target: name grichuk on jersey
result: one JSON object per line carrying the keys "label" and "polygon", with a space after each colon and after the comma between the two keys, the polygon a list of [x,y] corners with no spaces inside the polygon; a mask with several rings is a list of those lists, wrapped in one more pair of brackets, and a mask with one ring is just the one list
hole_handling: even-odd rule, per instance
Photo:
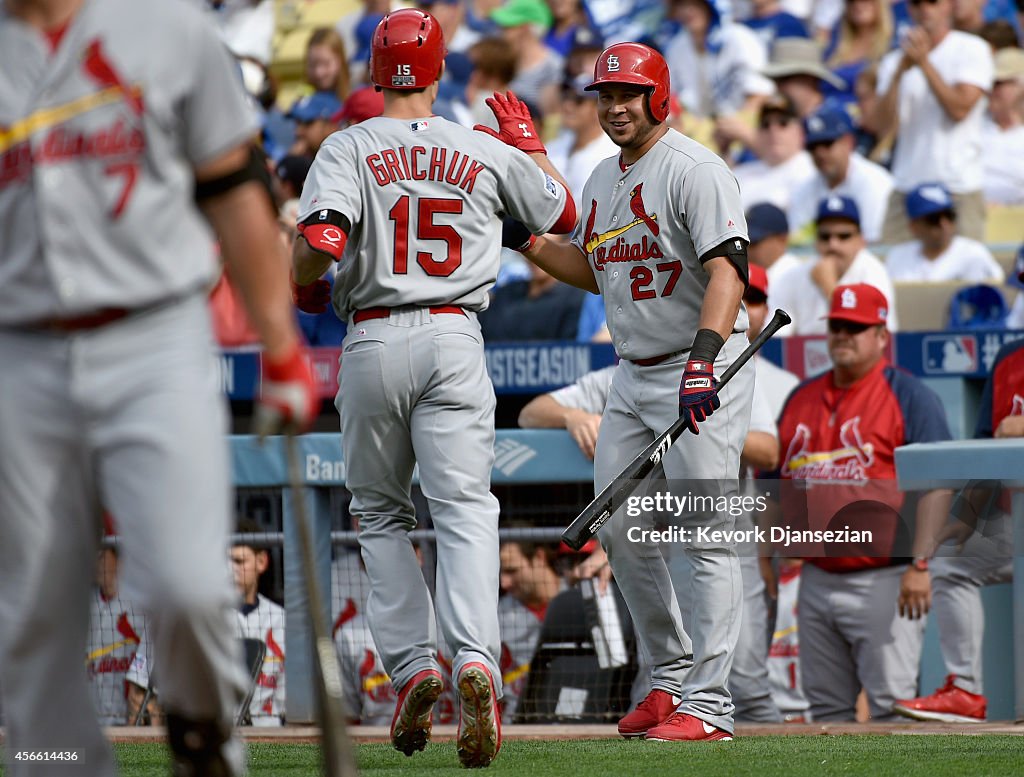
{"label": "name grichuk on jersey", "polygon": [[377,117],[331,135],[320,148],[304,185],[298,215],[299,222],[322,210],[336,210],[348,218],[352,224],[333,290],[334,306],[344,319],[351,311],[379,306],[455,304],[476,312],[485,308],[500,265],[501,215],[508,213],[536,233],[548,232],[564,209],[566,191],[523,153],[486,134],[469,130],[437,116],[413,120]]}
{"label": "name grichuk on jersey", "polygon": [[[587,256],[604,299],[607,320],[617,354],[625,359],[644,359],[687,348],[698,330],[700,313],[709,279],[699,257],[732,237],[746,242],[747,232],[737,181],[720,157],[677,131],[671,129],[634,164],[624,168],[618,156],[599,162],[585,187],[579,207],[582,217],[572,242]],[[744,332],[748,321],[742,305],[733,331]]]}
{"label": "name grichuk on jersey", "polygon": [[944,409],[936,394],[913,376],[881,360],[867,375],[848,388],[836,387],[832,370],[803,382],[789,396],[778,422],[780,447],[783,452],[780,468],[783,520],[788,528],[811,532],[833,531],[870,532],[870,540],[851,535],[848,543],[800,543],[787,550],[830,572],[846,572],[891,565],[893,548],[902,527],[898,512],[904,507],[904,496],[896,486],[895,449],[909,443],[950,440]]}

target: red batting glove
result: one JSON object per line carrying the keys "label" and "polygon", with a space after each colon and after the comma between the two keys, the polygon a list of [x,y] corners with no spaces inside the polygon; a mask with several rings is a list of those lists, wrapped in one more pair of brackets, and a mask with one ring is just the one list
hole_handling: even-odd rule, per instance
{"label": "red batting glove", "polygon": [[475,125],[473,129],[492,135],[508,145],[515,147],[526,153],[539,153],[546,154],[546,150],[535,127],[527,105],[509,90],[504,96],[497,92],[485,101],[497,119],[499,127],[497,132],[484,125]]}
{"label": "red batting glove", "polygon": [[262,383],[256,410],[255,424],[260,436],[283,433],[294,434],[307,430],[318,414],[320,404],[313,375],[307,357],[305,348],[300,344],[296,344],[292,351],[283,359],[273,360],[265,355],[263,359]]}
{"label": "red batting glove", "polygon": [[692,359],[687,362],[681,381],[679,392],[679,412],[681,417],[686,417],[688,426],[694,434],[699,434],[698,423],[706,420],[721,404],[718,394],[717,382],[713,374],[713,364],[707,361]]}
{"label": "red batting glove", "polygon": [[323,314],[331,303],[331,285],[326,279],[318,279],[309,285],[301,286],[292,281],[292,290],[293,302],[299,310],[312,314]]}

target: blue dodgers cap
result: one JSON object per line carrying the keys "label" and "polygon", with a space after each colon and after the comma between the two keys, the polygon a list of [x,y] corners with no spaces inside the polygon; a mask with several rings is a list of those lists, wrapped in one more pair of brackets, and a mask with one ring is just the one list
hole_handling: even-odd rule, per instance
{"label": "blue dodgers cap", "polygon": [[804,120],[805,146],[809,146],[819,143],[826,142],[830,143],[843,136],[854,132],[854,126],[852,120],[846,110],[837,105],[826,105],[808,117]]}
{"label": "blue dodgers cap", "polygon": [[289,118],[299,122],[311,122],[318,119],[331,120],[334,115],[339,112],[342,107],[342,103],[334,94],[327,92],[317,92],[300,99],[294,104],[288,114]]}
{"label": "blue dodgers cap", "polygon": [[926,183],[920,185],[907,194],[905,201],[907,216],[912,219],[922,218],[931,214],[949,211],[955,211],[954,203],[951,195],[946,187],[939,183]]}
{"label": "blue dodgers cap", "polygon": [[770,203],[765,202],[756,204],[750,208],[746,215],[749,243],[756,243],[767,238],[778,235],[788,235],[789,227],[788,220],[785,213],[778,207]]}
{"label": "blue dodgers cap", "polygon": [[822,200],[819,204],[815,222],[819,223],[823,220],[833,218],[849,220],[860,226],[860,216],[858,207],[855,201],[847,196],[832,195]]}

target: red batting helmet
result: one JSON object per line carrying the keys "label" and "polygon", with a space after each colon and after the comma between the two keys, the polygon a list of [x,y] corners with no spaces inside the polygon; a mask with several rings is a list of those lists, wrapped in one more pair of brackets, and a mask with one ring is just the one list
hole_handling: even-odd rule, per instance
{"label": "red batting helmet", "polygon": [[662,55],[652,48],[639,43],[625,42],[612,45],[602,52],[595,65],[594,81],[584,89],[596,90],[603,84],[635,84],[650,89],[648,105],[651,116],[655,122],[661,123],[668,117],[670,97],[670,81],[668,65]]}
{"label": "red batting helmet", "polygon": [[418,9],[406,8],[385,15],[376,28],[372,40],[370,68],[372,82],[377,86],[390,89],[420,89],[428,86],[438,79],[446,52],[443,35],[440,25],[430,14]]}

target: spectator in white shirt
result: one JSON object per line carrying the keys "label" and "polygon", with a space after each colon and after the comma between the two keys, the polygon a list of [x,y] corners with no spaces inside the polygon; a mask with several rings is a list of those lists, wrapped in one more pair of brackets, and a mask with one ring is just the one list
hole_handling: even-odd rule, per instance
{"label": "spectator in white shirt", "polygon": [[798,233],[812,225],[816,204],[830,195],[848,196],[856,202],[861,215],[861,226],[865,240],[870,243],[879,241],[887,203],[893,187],[893,177],[882,166],[868,160],[855,151],[856,140],[853,122],[844,108],[836,103],[828,103],[821,110],[804,119],[805,148],[811,155],[817,174],[794,192],[788,215],[792,232]]}
{"label": "spectator in white shirt", "polygon": [[982,132],[983,191],[986,202],[1010,205],[1024,205],[1024,104],[1024,50],[1017,48],[1007,48],[996,51],[994,84]]}
{"label": "spectator in white shirt", "polygon": [[229,50],[237,57],[249,57],[265,65],[270,65],[275,22],[274,13],[274,3],[270,0],[209,0],[209,6],[214,13],[220,36]]}
{"label": "spectator in white shirt", "polygon": [[896,315],[893,306],[894,296],[892,283],[882,262],[868,251],[860,227],[860,215],[856,203],[848,197],[830,196],[820,203],[816,218],[816,245],[820,256],[815,261],[804,263],[782,276],[778,284],[771,284],[769,291],[769,306],[787,311],[794,322],[779,332],[777,336],[802,335],[823,335],[827,333],[826,318],[833,290],[839,285],[865,283],[876,287],[885,295],[890,307],[887,325],[890,331],[897,331]]}
{"label": "spectator in white shirt", "polygon": [[[775,284],[791,269],[801,264],[801,260],[788,251],[789,241],[790,225],[785,213],[780,209],[770,203],[757,203],[745,213],[749,238],[748,257],[751,263],[766,270],[768,283]],[[768,313],[769,319],[774,313],[774,309],[769,309]]]}
{"label": "spectator in white shirt", "polygon": [[583,186],[598,163],[604,159],[618,154],[619,149],[601,128],[597,112],[597,90],[585,91],[584,87],[594,80],[592,73],[584,73],[574,79],[563,81],[561,88],[561,133],[548,144],[548,156],[555,168],[563,173],[576,203],[582,202]]}
{"label": "spectator in white shirt", "polygon": [[918,186],[906,196],[905,208],[909,218],[909,227],[916,240],[894,246],[887,256],[886,267],[893,281],[961,281],[1002,283],[1004,272],[985,245],[975,240],[957,235],[957,215],[954,202],[948,190],[940,184],[931,183]]}
{"label": "spectator in white shirt", "polygon": [[793,193],[816,173],[809,153],[803,149],[804,139],[802,126],[791,101],[781,95],[775,95],[766,102],[761,109],[757,137],[759,159],[737,165],[734,173],[740,185],[742,202],[745,209],[761,202],[769,202],[784,210],[789,207]]}
{"label": "spectator in white shirt", "polygon": [[1022,245],[1017,253],[1014,266],[1008,282],[1019,290],[1007,318],[1006,325],[1008,329],[1024,329],[1024,245]]}
{"label": "spectator in white shirt", "polygon": [[[683,28],[666,43],[664,54],[670,69],[670,80],[688,114],[697,118],[716,118],[723,127],[733,122],[748,129],[762,101],[774,91],[772,83],[759,72],[767,60],[765,48],[758,36],[748,27],[732,22],[728,0],[669,0],[667,14]],[[724,152],[734,136],[720,138],[720,150]]]}
{"label": "spectator in white shirt", "polygon": [[886,55],[879,68],[876,124],[881,136],[898,127],[898,140],[891,163],[896,188],[890,196],[882,239],[890,243],[909,239],[904,208],[904,195],[922,183],[938,180],[953,194],[963,236],[983,239],[985,216],[982,188],[982,121],[986,95],[992,88],[993,64],[991,49],[980,37],[952,29],[952,0],[910,0],[909,11],[914,24],[903,37],[900,48]]}

